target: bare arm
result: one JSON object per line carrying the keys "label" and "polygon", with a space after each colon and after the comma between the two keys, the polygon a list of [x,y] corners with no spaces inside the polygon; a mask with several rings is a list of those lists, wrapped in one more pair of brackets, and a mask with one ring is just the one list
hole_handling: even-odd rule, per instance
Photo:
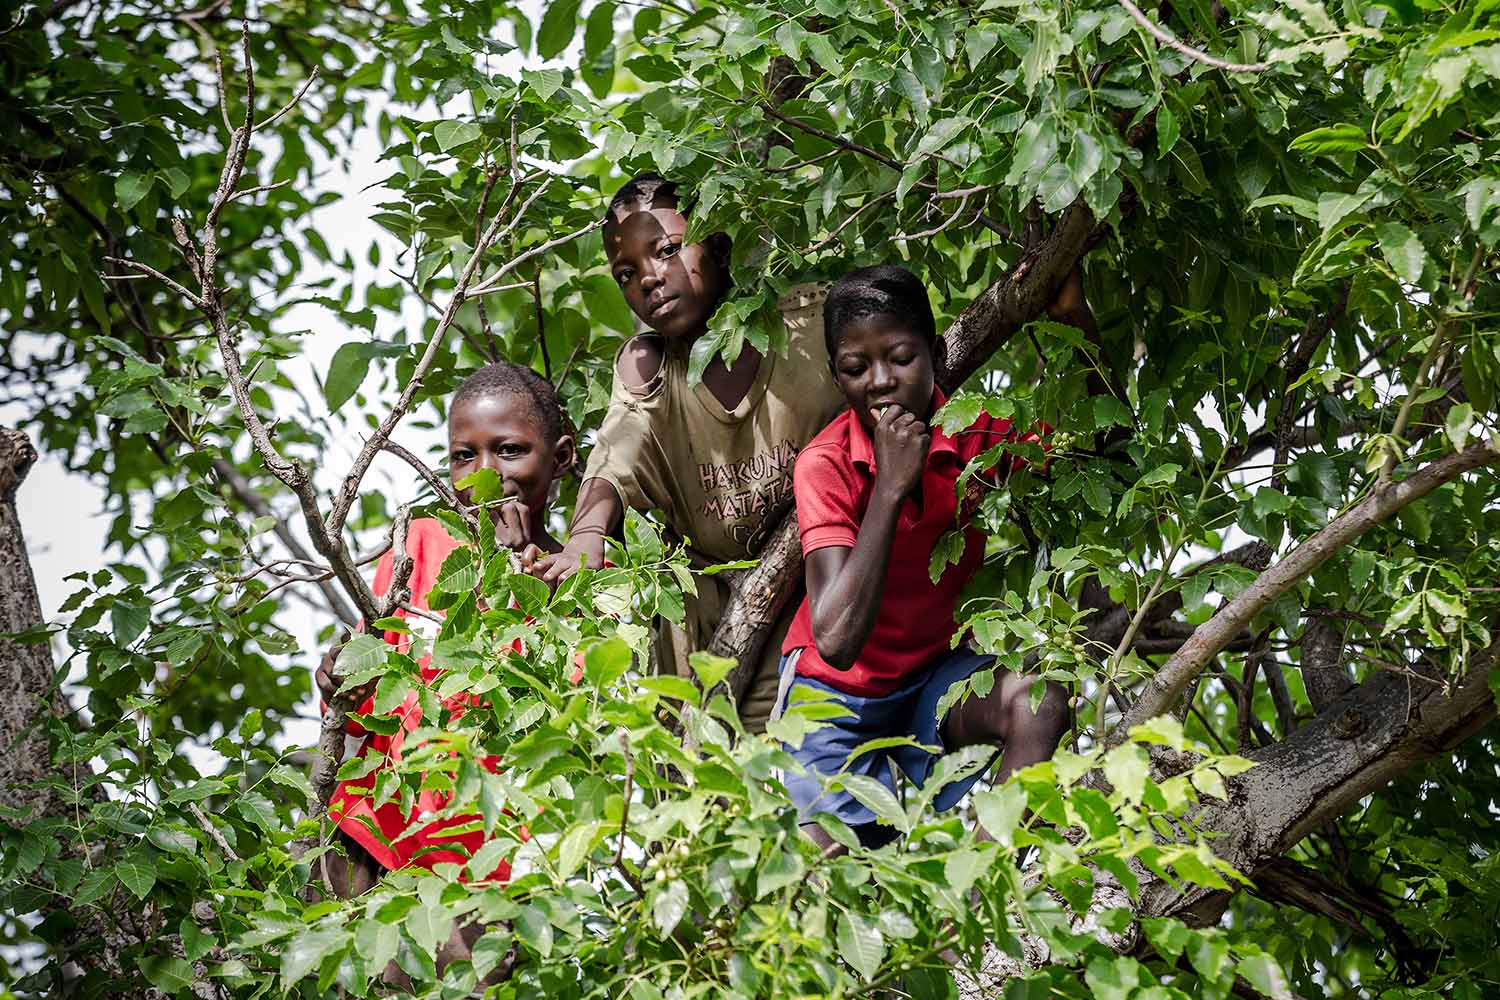
{"label": "bare arm", "polygon": [[861,520],[854,547],[835,546],[814,550],[807,558],[807,581],[812,632],[818,653],[825,662],[839,669],[848,669],[855,663],[875,624],[882,598],[892,543],[902,503],[919,481],[930,443],[929,430],[911,414],[894,405],[885,412],[876,428],[877,474],[868,507]]}
{"label": "bare arm", "polygon": [[616,531],[623,521],[624,506],[615,487],[607,480],[595,478],[585,481],[580,488],[568,539],[562,551],[551,555],[542,555],[532,547],[521,558],[526,570],[554,587],[563,579],[575,573],[586,562],[587,567],[597,569],[603,562],[606,536]]}
{"label": "bare arm", "polygon": [[1123,394],[1115,392],[1105,372],[1097,321],[1085,297],[1081,269],[1076,266],[1069,274],[1055,299],[1047,308],[1048,318],[1055,322],[1075,327],[1083,333],[1085,339],[1094,349],[1092,359],[1085,353],[1083,359],[1088,366],[1087,389],[1090,396],[1115,394],[1123,398]]}

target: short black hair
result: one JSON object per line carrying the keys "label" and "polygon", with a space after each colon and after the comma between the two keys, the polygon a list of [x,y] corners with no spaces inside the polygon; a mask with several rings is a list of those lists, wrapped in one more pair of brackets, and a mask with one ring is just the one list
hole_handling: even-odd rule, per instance
{"label": "short black hair", "polygon": [[645,172],[630,178],[613,194],[605,215],[606,224],[611,225],[639,211],[648,211],[654,208],[670,207],[686,213],[686,209],[680,205],[678,184],[653,172]]}
{"label": "short black hair", "polygon": [[484,366],[466,378],[454,392],[449,405],[450,411],[463,403],[476,398],[506,394],[523,400],[530,406],[532,415],[551,443],[555,443],[563,436],[565,424],[562,404],[554,386],[530,367],[506,361],[498,361]]}
{"label": "short black hair", "polygon": [[926,287],[918,277],[906,268],[894,265],[876,265],[855,270],[836,281],[829,290],[824,305],[824,322],[825,344],[830,360],[834,357],[837,341],[848,324],[870,315],[889,315],[906,324],[931,346],[937,339],[934,318]]}

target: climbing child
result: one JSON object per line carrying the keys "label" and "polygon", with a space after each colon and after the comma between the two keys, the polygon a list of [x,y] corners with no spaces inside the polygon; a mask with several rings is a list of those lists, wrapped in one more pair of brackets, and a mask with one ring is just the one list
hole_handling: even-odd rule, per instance
{"label": "climbing child", "polygon": [[[829,776],[842,770],[870,776],[894,789],[894,766],[920,787],[937,758],[919,747],[901,746],[865,753],[850,764],[852,750],[872,739],[900,735],[947,751],[978,744],[1004,746],[999,776],[1051,756],[1068,722],[1066,692],[1050,681],[1035,713],[1028,697],[1034,678],[999,669],[989,696],[970,696],[939,719],[936,706],[951,686],[992,665],[993,658],[953,644],[957,596],[984,560],[984,533],[966,526],[963,556],[933,583],[928,572],[934,544],[957,523],[956,479],[969,460],[1001,442],[1018,439],[1010,421],[982,415],[967,429],[951,437],[930,422],[945,399],[934,378],[945,356],[924,284],[904,267],[882,266],[857,270],[832,285],[824,306],[828,364],[849,407],[803,449],[795,466],[795,493],[808,590],[782,646],[783,705],[799,687],[825,693],[851,713],[809,734],[792,754],[805,769]],[[814,813],[830,813],[852,826],[867,846],[889,841],[896,832],[845,791],[821,795],[817,779],[790,772],[786,783],[810,836],[826,849],[833,843],[821,826],[807,822]],[[941,789],[934,805],[947,809],[977,780],[978,774]]]}
{"label": "climbing child", "polygon": [[[625,507],[658,511],[672,536],[689,541],[689,555],[697,567],[754,557],[791,502],[791,474],[796,453],[843,405],[820,348],[822,289],[811,284],[793,288],[778,302],[789,342],[786,356],[760,352],[747,343],[733,364],[712,360],[696,385],[688,381],[689,355],[730,288],[728,238],[719,233],[696,243],[684,243],[689,205],[680,201],[676,185],[655,175],[642,175],[621,186],[607,209],[604,242],[612,272],[634,314],[650,329],[626,342],[616,358],[611,402],[584,475],[566,548],[557,556],[523,559],[537,575],[553,585],[583,564],[599,566],[606,536],[619,528]],[[688,595],[683,626],[658,621],[655,656],[658,671],[689,675],[688,654],[708,646],[730,592],[723,576],[698,576],[696,598]],[[773,633],[739,713],[750,732],[762,731],[774,702],[780,640],[792,620],[790,607]]]}
{"label": "climbing child", "polygon": [[[574,465],[574,440],[563,433],[562,410],[553,386],[527,367],[499,362],[480,368],[457,388],[449,404],[449,475],[455,483],[482,469],[493,469],[503,481],[505,496],[515,498],[491,509],[498,543],[518,551],[532,547],[538,552],[557,553],[563,548],[546,530],[550,488]],[[430,869],[438,863],[465,863],[484,842],[478,816],[460,816],[415,823],[423,813],[438,813],[448,800],[441,792],[422,791],[408,811],[397,800],[375,805],[369,795],[380,771],[379,767],[366,776],[342,782],[334,792],[329,809],[345,857],[331,859],[329,875],[334,892],[347,898],[368,890],[385,871],[414,866]],[[429,614],[427,596],[447,555],[460,545],[436,519],[426,518],[411,522],[406,548],[415,563],[410,582],[412,607]],[[403,722],[393,735],[368,734],[359,754],[399,758],[405,738],[422,720],[416,691],[393,712]],[[378,564],[372,588],[377,595],[387,592],[393,577],[394,557],[387,551]],[[326,657],[316,675],[324,699],[335,693],[331,670],[338,650]],[[385,632],[385,640],[405,651],[411,639],[400,632]],[[420,630],[428,624],[422,617],[399,608],[395,613]],[[468,703],[461,694],[445,703],[449,712],[462,712]],[[421,665],[423,677],[430,685],[439,675],[425,659]],[[461,954],[465,943],[456,938],[447,948],[447,958]],[[510,868],[503,862],[488,877],[506,880]],[[373,699],[367,696],[358,712],[373,712]],[[497,763],[493,757],[484,763],[493,770]]]}

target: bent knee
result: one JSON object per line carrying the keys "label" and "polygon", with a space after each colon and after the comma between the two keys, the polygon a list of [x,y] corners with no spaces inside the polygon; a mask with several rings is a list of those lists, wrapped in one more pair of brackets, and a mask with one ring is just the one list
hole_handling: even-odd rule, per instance
{"label": "bent knee", "polygon": [[1071,724],[1071,714],[1067,690],[1056,682],[1048,681],[1041,701],[1033,711],[1029,692],[1013,701],[1007,721],[1010,738],[1015,739],[1023,735],[1049,737],[1055,741]]}

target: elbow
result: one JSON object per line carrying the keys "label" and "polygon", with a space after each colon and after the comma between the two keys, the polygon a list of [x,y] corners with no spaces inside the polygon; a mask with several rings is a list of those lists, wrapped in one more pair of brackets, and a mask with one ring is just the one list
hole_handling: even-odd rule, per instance
{"label": "elbow", "polygon": [[843,629],[813,621],[812,626],[814,644],[820,658],[828,665],[839,670],[848,670],[853,666],[859,651],[844,633]]}
{"label": "elbow", "polygon": [[846,644],[819,640],[815,642],[818,653],[823,662],[838,670],[844,671],[850,669],[854,664],[856,657]]}

